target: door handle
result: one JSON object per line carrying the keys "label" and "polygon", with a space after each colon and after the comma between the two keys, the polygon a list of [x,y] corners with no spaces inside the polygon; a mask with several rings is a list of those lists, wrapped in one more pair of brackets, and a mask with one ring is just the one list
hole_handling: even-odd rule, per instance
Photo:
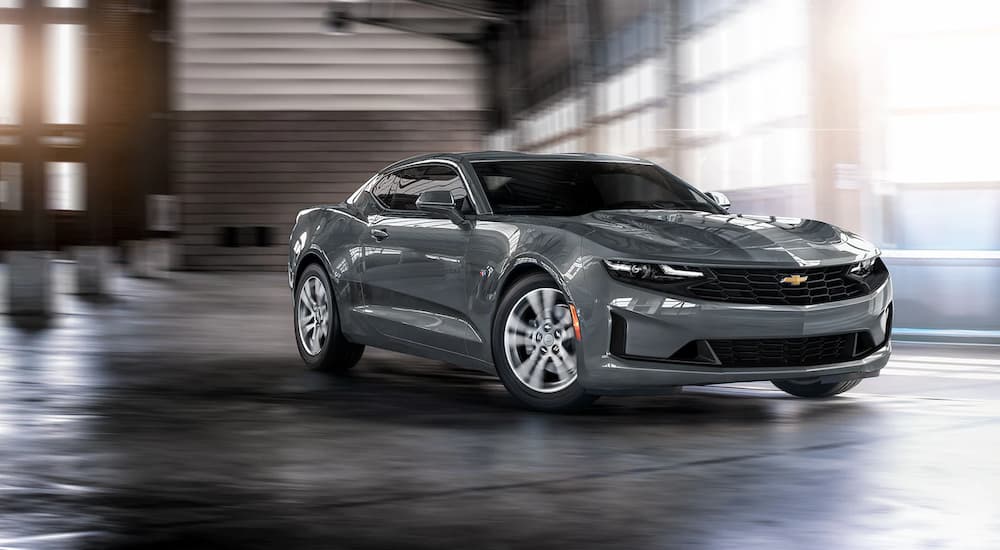
{"label": "door handle", "polygon": [[382,229],[376,228],[372,228],[370,232],[375,241],[381,242],[389,237],[389,233]]}

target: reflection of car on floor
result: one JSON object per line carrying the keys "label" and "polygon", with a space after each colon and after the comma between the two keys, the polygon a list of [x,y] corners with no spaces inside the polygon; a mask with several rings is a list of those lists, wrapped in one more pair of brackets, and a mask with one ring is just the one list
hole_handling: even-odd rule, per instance
{"label": "reflection of car on floor", "polygon": [[700,192],[653,163],[626,157],[591,155],[538,155],[488,152],[427,155],[403,160],[380,171],[343,203],[300,211],[290,239],[289,282],[293,289],[296,341],[304,361],[319,369],[341,370],[355,365],[367,344],[497,373],[511,394],[529,407],[559,411],[583,406],[601,394],[666,392],[679,386],[769,380],[790,395],[825,398],[853,388],[862,378],[876,376],[889,359],[892,291],[888,273],[875,247],[852,233],[818,221],[730,214],[724,194]]}

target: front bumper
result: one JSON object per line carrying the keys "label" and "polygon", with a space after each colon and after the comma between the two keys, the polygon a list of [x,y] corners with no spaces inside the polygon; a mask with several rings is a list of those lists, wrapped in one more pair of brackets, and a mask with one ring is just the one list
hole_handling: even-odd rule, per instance
{"label": "front bumper", "polygon": [[[607,279],[600,282],[605,299],[598,299],[596,293],[584,296],[585,306],[577,299],[584,333],[579,368],[580,381],[588,391],[601,394],[641,394],[670,392],[680,386],[786,379],[818,378],[824,382],[876,376],[888,361],[891,349],[888,339],[891,322],[892,285],[889,280],[873,293],[854,299],[809,306],[779,306],[723,303],[674,297]],[[709,364],[670,360],[684,345],[701,340],[749,340],[803,338],[862,332],[870,337],[875,349],[848,360],[804,366],[750,366]],[[626,342],[612,344],[612,316],[626,320],[628,329]]]}

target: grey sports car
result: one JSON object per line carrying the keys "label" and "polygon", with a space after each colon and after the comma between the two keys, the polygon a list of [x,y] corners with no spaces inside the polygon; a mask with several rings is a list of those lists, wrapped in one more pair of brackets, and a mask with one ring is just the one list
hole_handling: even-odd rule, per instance
{"label": "grey sports car", "polygon": [[731,214],[724,194],[701,192],[652,162],[627,157],[585,154],[541,155],[501,152],[422,155],[394,163],[373,176],[343,203],[306,209],[298,214],[290,239],[288,275],[293,294],[294,328],[299,352],[308,365],[323,370],[345,370],[357,363],[366,344],[496,373],[512,396],[527,406],[545,411],[584,407],[602,394],[668,393],[682,386],[770,380],[780,389],[800,397],[833,397],[878,374],[889,359],[893,288],[877,247],[854,234],[819,221]]}

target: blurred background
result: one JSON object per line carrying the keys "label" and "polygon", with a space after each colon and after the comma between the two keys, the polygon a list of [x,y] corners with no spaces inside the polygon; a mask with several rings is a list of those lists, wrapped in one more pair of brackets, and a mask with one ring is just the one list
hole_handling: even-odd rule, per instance
{"label": "blurred background", "polygon": [[[1000,462],[1000,106],[1000,0],[95,0],[0,0],[0,548],[401,548],[582,548],[993,548],[1000,532]],[[326,376],[306,370],[296,352],[285,268],[289,230],[302,207],[341,201],[382,167],[412,154],[483,149],[616,153],[652,159],[703,190],[727,193],[734,213],[818,218],[858,232],[880,245],[895,282],[893,357],[886,369],[849,394],[822,402],[789,399],[766,383],[690,388],[670,397],[604,397],[584,415],[540,415],[516,407],[495,377],[370,348],[348,376]]]}
{"label": "blurred background", "polygon": [[11,264],[73,258],[80,264],[81,288],[103,292],[105,263],[125,262],[134,274],[149,275],[168,270],[282,270],[289,226],[300,207],[342,200],[379,167],[420,152],[507,149],[538,152],[609,152],[653,159],[702,189],[727,192],[736,212],[819,218],[861,233],[881,245],[895,277],[899,337],[996,340],[1000,332],[1000,76],[991,66],[1000,48],[1000,4],[987,0],[573,0],[503,1],[148,0],[0,0],[0,246]]}

